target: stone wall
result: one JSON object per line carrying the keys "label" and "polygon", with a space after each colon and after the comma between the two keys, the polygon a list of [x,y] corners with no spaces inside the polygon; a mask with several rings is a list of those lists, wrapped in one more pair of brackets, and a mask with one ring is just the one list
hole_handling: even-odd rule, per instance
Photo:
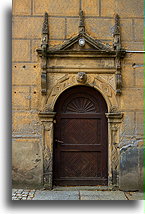
{"label": "stone wall", "polygon": [[[28,0],[13,0],[13,52],[12,56],[13,64],[12,70],[13,98],[13,146],[13,181],[19,183],[42,184],[43,176],[43,128],[38,115],[41,104],[41,88],[40,84],[41,80],[40,65],[40,59],[35,51],[41,45],[41,35],[44,12],[48,12],[49,18],[49,44],[51,47],[61,44],[68,39],[78,34],[79,17],[78,17],[80,5],[84,11],[86,31],[89,35],[111,45],[112,43],[112,35],[114,23],[114,13],[118,13],[121,19],[121,25],[122,47],[129,51],[143,51],[143,0],[90,0]],[[119,100],[120,111],[124,113],[124,118],[120,133],[120,150],[121,154],[120,167],[120,189],[142,189],[141,181],[143,165],[142,160],[142,150],[143,144],[139,143],[143,141],[143,53],[127,53],[122,65],[123,86],[121,98]],[[59,73],[58,76],[52,75],[50,79],[50,85],[55,83],[61,76]],[[135,156],[136,161],[132,161]]]}

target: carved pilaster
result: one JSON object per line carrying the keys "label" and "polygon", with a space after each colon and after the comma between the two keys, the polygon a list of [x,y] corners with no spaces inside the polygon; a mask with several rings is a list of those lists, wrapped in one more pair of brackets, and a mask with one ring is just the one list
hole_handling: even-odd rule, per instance
{"label": "carved pilaster", "polygon": [[122,122],[123,114],[119,112],[112,112],[110,113],[106,113],[106,117],[108,118],[109,127],[111,139],[111,152],[110,157],[111,155],[111,159],[112,167],[111,165],[112,179],[112,184],[116,186],[118,186],[119,180],[118,182],[119,176],[119,157],[118,149],[119,139],[119,131],[120,123]]}
{"label": "carved pilaster", "polygon": [[46,95],[47,91],[47,58],[48,42],[49,37],[48,28],[48,15],[49,14],[45,13],[43,25],[42,30],[42,41],[41,46],[42,50],[42,54],[41,69],[41,89],[42,95]]}
{"label": "carved pilaster", "polygon": [[53,121],[55,114],[55,112],[41,112],[40,111],[39,116],[44,128],[44,135],[43,140],[44,138],[43,147],[43,175],[44,173],[43,179],[44,187],[47,189],[52,189],[52,185],[53,167],[53,162],[52,164],[53,156]]}

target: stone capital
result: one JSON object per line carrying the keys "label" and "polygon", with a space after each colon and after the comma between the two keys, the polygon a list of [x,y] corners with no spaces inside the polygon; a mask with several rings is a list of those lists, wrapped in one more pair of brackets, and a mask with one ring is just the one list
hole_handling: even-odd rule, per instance
{"label": "stone capital", "polygon": [[121,123],[121,121],[122,123],[123,113],[119,112],[109,112],[111,113],[107,113],[105,114],[108,119],[108,122],[111,123]]}
{"label": "stone capital", "polygon": [[48,122],[52,122],[55,116],[56,112],[39,112],[39,114],[38,114],[40,119],[42,123],[45,122],[43,123]]}

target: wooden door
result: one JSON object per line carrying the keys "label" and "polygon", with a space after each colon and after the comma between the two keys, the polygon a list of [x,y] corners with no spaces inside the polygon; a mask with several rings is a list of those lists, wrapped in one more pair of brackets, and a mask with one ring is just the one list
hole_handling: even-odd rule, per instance
{"label": "wooden door", "polygon": [[53,168],[54,176],[54,185],[107,185],[108,181],[107,179],[108,175],[108,144],[107,121],[105,116],[105,112],[107,112],[107,106],[105,100],[99,92],[92,88],[84,86],[76,86],[78,87],[73,87],[65,91],[58,99],[55,106],[56,118],[56,122],[54,128],[54,170]]}

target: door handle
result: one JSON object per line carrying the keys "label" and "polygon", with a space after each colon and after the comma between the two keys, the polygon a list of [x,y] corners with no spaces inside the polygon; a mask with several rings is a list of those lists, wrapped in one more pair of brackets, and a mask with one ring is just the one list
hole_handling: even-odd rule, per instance
{"label": "door handle", "polygon": [[62,144],[64,143],[64,142],[57,139],[55,139],[55,142]]}

